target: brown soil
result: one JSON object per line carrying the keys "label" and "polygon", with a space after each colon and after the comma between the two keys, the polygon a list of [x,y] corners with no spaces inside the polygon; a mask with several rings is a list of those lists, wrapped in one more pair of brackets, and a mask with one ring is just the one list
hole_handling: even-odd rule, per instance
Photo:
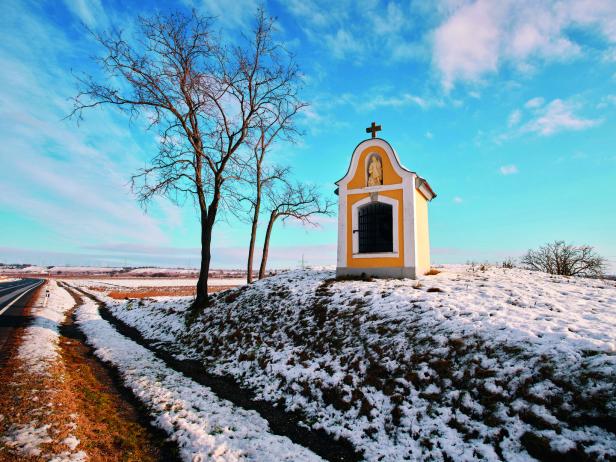
{"label": "brown soil", "polygon": [[[165,296],[195,296],[195,287],[191,286],[171,286],[169,287],[156,287],[146,288],[142,287],[131,289],[113,290],[108,293],[108,296],[115,299],[138,298],[145,298]],[[208,293],[213,293],[233,288],[237,286],[214,286],[208,288]]]}
{"label": "brown soil", "polygon": [[72,401],[77,407],[79,416],[77,422],[80,432],[81,448],[87,452],[91,461],[152,461],[161,460],[161,438],[157,435],[153,435],[149,428],[142,424],[139,413],[133,403],[124,398],[123,394],[115,385],[114,378],[108,369],[99,362],[91,353],[91,349],[82,342],[71,317],[68,315],[60,339],[62,358],[67,371],[63,385],[70,391]]}
{"label": "brown soil", "polygon": [[0,434],[10,433],[12,428],[35,421],[36,429],[49,424],[48,433],[54,441],[40,445],[41,455],[25,456],[14,449],[0,443],[0,462],[17,460],[32,461],[46,460],[69,449],[62,441],[71,434],[81,441],[74,451],[85,450],[89,461],[148,461],[167,460],[175,458],[160,435],[150,428],[131,401],[125,398],[126,391],[117,387],[112,373],[93,356],[89,347],[84,344],[69,314],[61,329],[60,344],[60,360],[55,363],[47,375],[33,373],[27,370],[16,355],[21,340],[15,342],[10,359],[0,371],[0,386],[6,383],[6,389],[0,393],[0,413],[5,415],[0,421]]}

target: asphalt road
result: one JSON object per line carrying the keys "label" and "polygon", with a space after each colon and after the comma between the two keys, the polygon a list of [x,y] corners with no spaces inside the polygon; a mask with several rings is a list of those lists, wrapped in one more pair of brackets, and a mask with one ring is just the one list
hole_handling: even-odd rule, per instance
{"label": "asphalt road", "polygon": [[25,308],[36,290],[34,289],[43,283],[44,279],[23,279],[18,281],[8,282],[0,284],[0,361],[5,358],[10,342],[15,330],[28,324],[31,318],[25,314]]}

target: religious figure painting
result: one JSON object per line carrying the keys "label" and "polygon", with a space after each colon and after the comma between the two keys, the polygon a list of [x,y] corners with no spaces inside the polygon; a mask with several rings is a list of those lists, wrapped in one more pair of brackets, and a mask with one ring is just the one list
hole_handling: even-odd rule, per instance
{"label": "religious figure painting", "polygon": [[378,186],[383,184],[382,165],[380,157],[377,155],[372,155],[369,161],[368,166],[368,177],[367,186]]}

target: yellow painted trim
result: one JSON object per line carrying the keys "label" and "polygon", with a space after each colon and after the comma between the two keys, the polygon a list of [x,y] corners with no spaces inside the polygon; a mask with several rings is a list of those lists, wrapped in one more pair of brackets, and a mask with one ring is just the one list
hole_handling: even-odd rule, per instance
{"label": "yellow painted trim", "polygon": [[354,176],[348,184],[346,188],[351,189],[363,188],[367,186],[367,172],[365,166],[366,158],[369,154],[376,153],[380,155],[383,169],[383,185],[390,185],[402,183],[402,179],[395,171],[389,158],[389,157],[384,149],[378,146],[370,146],[362,151],[359,157],[356,171]]}

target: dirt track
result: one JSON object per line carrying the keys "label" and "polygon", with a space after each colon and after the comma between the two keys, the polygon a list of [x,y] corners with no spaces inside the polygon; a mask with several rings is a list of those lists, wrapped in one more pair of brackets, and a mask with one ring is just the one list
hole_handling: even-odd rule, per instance
{"label": "dirt track", "polygon": [[[28,426],[38,429],[48,426],[45,433],[50,436],[49,440],[39,446],[40,452],[32,451],[28,454],[24,453],[24,448],[10,442],[0,443],[0,461],[43,461],[61,454],[68,449],[65,438],[72,436],[79,441],[75,451],[84,450],[89,461],[171,461],[178,460],[176,445],[165,441],[165,435],[150,425],[147,418],[130,392],[123,388],[117,375],[93,356],[91,349],[85,344],[83,336],[73,322],[72,309],[60,329],[59,345],[60,359],[44,374],[33,373],[25,368],[17,354],[26,326],[18,327],[0,371],[0,411],[0,437],[14,435],[16,431]],[[30,314],[32,306],[28,306],[26,314]],[[31,298],[34,304],[37,299],[36,294]],[[81,299],[77,296],[75,300],[78,305]]]}

